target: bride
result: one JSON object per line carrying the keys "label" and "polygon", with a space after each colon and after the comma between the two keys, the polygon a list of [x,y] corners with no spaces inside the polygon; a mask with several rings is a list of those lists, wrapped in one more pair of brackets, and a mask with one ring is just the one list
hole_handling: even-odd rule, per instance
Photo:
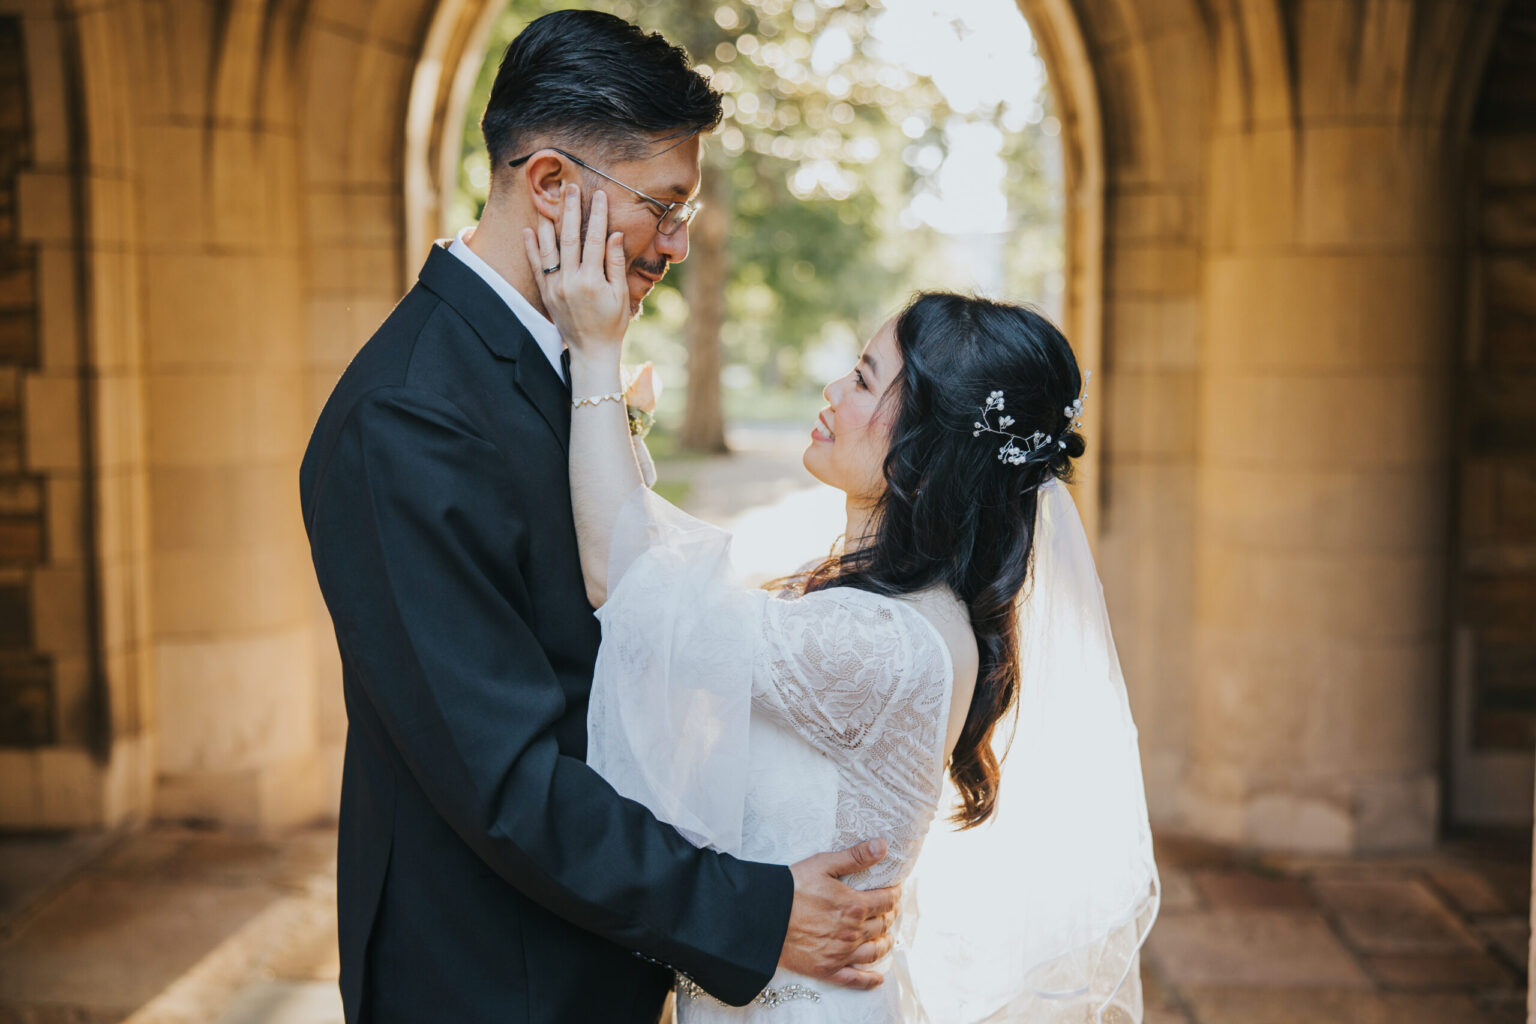
{"label": "bride", "polygon": [[877,837],[888,841],[886,858],[847,881],[858,888],[905,885],[895,948],[881,949],[861,992],[780,970],[749,1007],[725,1007],[684,976],[677,981],[680,1022],[930,1022],[1140,1020],[1139,948],[1157,910],[1158,890],[1135,734],[1087,540],[1063,481],[1086,446],[1078,431],[1084,384],[1069,344],[1044,318],[1020,306],[943,293],[922,294],[872,336],[853,370],[832,383],[803,462],[812,475],[846,493],[847,527],[841,551],[763,590],[734,582],[727,535],[680,512],[645,487],[628,431],[619,359],[629,310],[620,235],[606,236],[606,197],[594,194],[584,240],[577,190],[569,188],[559,231],[547,220],[524,241],[544,302],[569,348],[573,407],[569,471],[583,575],[604,631],[589,707],[589,762],[622,793],[644,803],[695,843],[777,864]]}

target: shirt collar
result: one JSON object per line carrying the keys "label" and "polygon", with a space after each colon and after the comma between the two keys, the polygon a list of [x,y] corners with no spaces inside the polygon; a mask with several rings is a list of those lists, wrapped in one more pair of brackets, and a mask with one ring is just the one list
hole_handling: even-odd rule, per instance
{"label": "shirt collar", "polygon": [[533,338],[561,379],[565,378],[562,362],[563,343],[557,327],[537,310],[525,297],[470,248],[467,240],[474,227],[464,227],[447,246],[447,251],[457,257],[487,283],[502,299]]}

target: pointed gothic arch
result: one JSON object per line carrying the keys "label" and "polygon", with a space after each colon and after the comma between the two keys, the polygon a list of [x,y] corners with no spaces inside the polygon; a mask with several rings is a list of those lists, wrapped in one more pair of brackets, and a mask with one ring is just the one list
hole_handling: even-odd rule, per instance
{"label": "pointed gothic arch", "polygon": [[[1441,592],[1446,494],[1424,483],[1447,458],[1437,437],[1413,433],[1444,412],[1434,375],[1452,353],[1454,328],[1430,291],[1456,265],[1456,211],[1417,156],[1459,150],[1500,6],[1421,0],[1358,9],[1260,0],[1018,0],[1040,44],[1062,114],[1068,197],[1067,325],[1100,387],[1090,516],[1139,724],[1154,817],[1238,842],[1353,849],[1429,842],[1436,828],[1440,639],[1425,632]],[[29,745],[0,745],[3,824],[88,824],[159,814],[268,824],[323,813],[334,802],[344,721],[328,624],[314,589],[290,487],[308,427],[335,377],[405,288],[423,242],[436,234],[456,104],[462,103],[494,0],[279,0],[231,7],[132,0],[110,5],[0,0],[0,14],[23,23],[36,155],[17,185],[22,240],[37,247],[40,363],[24,372],[26,464],[47,477],[48,551],[23,569],[34,633],[64,667],[47,685],[56,731]],[[1315,451],[1343,459],[1371,483],[1350,489]],[[1390,323],[1398,347],[1382,346],[1374,322]]]}

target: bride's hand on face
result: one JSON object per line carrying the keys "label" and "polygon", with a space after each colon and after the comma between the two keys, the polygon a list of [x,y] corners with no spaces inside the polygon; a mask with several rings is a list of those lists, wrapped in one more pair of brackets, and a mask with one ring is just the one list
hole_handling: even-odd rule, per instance
{"label": "bride's hand on face", "polygon": [[558,248],[554,221],[541,216],[536,230],[524,228],[525,251],[546,311],[575,355],[602,358],[610,356],[617,360],[628,321],[630,308],[622,233],[607,234],[607,195],[600,189],[593,194],[586,238],[581,233],[581,199],[579,186],[569,183],[563,186]]}

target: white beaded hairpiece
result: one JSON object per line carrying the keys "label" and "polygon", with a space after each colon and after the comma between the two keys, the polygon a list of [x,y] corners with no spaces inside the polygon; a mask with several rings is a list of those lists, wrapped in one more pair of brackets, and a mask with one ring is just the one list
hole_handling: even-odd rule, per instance
{"label": "white beaded hairpiece", "polygon": [[[1014,466],[1023,465],[1030,457],[1055,441],[1058,449],[1066,449],[1065,434],[1079,428],[1087,384],[1092,377],[1090,372],[1084,377],[1084,393],[1062,410],[1071,424],[1059,439],[1037,431],[1026,437],[1014,434],[1007,430],[1016,420],[1006,414],[1004,393],[1000,390],[992,390],[981,409],[981,419],[973,424],[973,438],[985,433],[1004,437],[1005,441],[998,451],[998,460]],[[1000,415],[995,428],[989,418],[994,411]]]}

